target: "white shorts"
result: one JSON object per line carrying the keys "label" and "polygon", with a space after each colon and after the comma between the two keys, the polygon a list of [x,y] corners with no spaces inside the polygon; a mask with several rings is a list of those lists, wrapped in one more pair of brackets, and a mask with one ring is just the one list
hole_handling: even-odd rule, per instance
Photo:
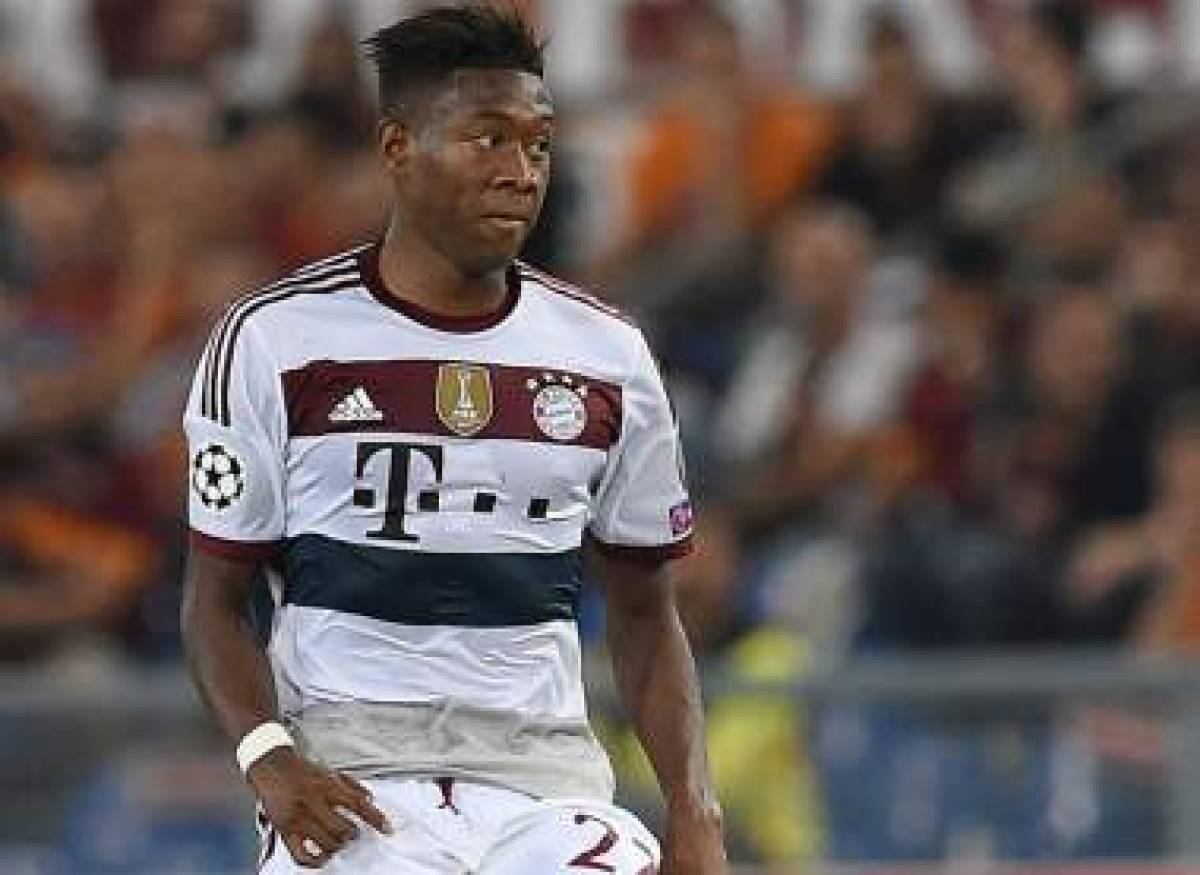
{"label": "white shorts", "polygon": [[[334,855],[320,871],[334,875],[586,875],[599,872],[617,875],[654,875],[661,859],[657,841],[634,815],[615,806],[591,800],[537,800],[511,790],[453,780],[378,779],[362,781],[373,792],[375,805],[388,816],[394,833],[385,837],[360,821],[358,837]],[[306,875],[316,870],[296,865],[283,842],[269,830],[264,839],[261,875]]]}

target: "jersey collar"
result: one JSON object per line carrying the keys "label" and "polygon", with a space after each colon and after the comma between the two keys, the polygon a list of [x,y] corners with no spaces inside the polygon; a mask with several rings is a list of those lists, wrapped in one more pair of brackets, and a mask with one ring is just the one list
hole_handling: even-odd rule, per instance
{"label": "jersey collar", "polygon": [[520,280],[515,264],[510,264],[506,271],[507,293],[500,306],[490,313],[467,316],[451,316],[432,311],[396,295],[384,284],[380,269],[380,255],[383,241],[377,241],[359,254],[359,266],[363,283],[372,296],[381,304],[400,313],[410,319],[435,330],[454,333],[471,333],[483,331],[499,325],[514,311],[520,296]]}

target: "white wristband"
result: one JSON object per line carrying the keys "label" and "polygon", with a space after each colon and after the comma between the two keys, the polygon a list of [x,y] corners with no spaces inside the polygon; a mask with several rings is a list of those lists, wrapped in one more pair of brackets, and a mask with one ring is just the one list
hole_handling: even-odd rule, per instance
{"label": "white wristband", "polygon": [[275,748],[295,745],[292,737],[282,725],[276,722],[266,722],[247,733],[238,744],[236,750],[236,759],[239,767],[244,774],[260,759]]}

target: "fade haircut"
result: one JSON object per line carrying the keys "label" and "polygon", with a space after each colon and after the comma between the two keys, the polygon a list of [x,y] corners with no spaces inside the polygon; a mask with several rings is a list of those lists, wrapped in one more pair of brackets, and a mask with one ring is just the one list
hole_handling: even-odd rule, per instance
{"label": "fade haircut", "polygon": [[439,84],[447,80],[459,69],[484,69],[521,71],[544,77],[544,47],[528,23],[512,8],[503,9],[477,1],[433,8],[382,29],[364,42],[368,56],[377,69],[381,114],[401,117],[411,108],[409,104],[416,90]]}

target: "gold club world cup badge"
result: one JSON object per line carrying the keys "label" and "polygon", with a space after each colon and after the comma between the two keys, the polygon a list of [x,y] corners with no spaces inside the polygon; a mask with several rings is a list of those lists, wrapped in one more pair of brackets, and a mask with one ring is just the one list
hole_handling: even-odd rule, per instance
{"label": "gold club world cup badge", "polygon": [[439,365],[436,388],[436,409],[439,419],[449,430],[463,437],[473,436],[487,426],[494,414],[493,390],[489,372],[485,366],[459,363]]}
{"label": "gold club world cup badge", "polygon": [[530,378],[525,385],[534,394],[532,414],[535,422],[541,432],[553,440],[563,442],[577,439],[586,428],[588,419],[586,400],[588,390],[586,385],[569,375],[545,373],[538,378]]}

